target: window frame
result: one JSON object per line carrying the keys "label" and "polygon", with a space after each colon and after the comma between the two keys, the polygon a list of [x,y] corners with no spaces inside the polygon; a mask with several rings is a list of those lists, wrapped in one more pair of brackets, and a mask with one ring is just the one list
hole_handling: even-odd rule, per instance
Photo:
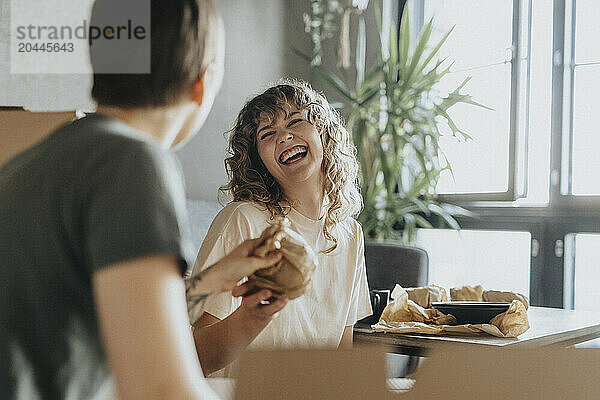
{"label": "window frame", "polygon": [[[508,172],[507,191],[501,192],[439,194],[440,200],[452,203],[467,203],[483,201],[494,202],[508,202],[516,200],[525,196],[527,192],[527,176],[528,130],[529,122],[528,109],[529,89],[530,41],[531,21],[529,17],[527,28],[527,54],[525,58],[521,53],[522,47],[521,16],[523,12],[523,7],[529,7],[530,0],[524,3],[517,0],[512,0],[513,9],[511,55],[511,90],[510,99]],[[414,21],[411,25],[411,36],[416,37],[425,23],[424,17],[425,0],[411,0],[410,20]],[[527,60],[525,93],[521,93],[521,64],[522,60]],[[525,97],[527,112],[521,125],[519,119],[519,109],[522,97]],[[400,7],[397,24],[399,30],[403,10],[407,1],[403,0]]]}
{"label": "window frame", "polygon": [[[571,150],[573,137],[572,122],[574,70],[574,37],[576,0],[555,0],[553,4],[552,49],[553,54],[552,77],[552,93],[550,125],[551,147],[550,154],[549,201],[548,205],[515,205],[509,196],[490,198],[487,193],[463,195],[440,195],[439,199],[463,206],[478,215],[477,219],[461,217],[456,218],[463,229],[529,231],[538,251],[532,252],[530,267],[530,290],[531,304],[539,306],[573,308],[575,272],[570,258],[573,254],[565,254],[569,234],[586,233],[600,233],[600,196],[576,196],[571,194],[571,179],[572,175]],[[518,143],[517,126],[519,115],[514,113],[520,103],[511,101],[511,128],[515,123],[515,151],[522,145],[521,150],[527,152],[527,141]],[[516,157],[512,161],[513,183],[518,181],[520,172],[527,181],[526,156],[524,165],[516,167]],[[412,26],[416,32],[424,23],[424,9],[416,7],[410,14],[417,23]],[[531,30],[531,8],[532,0],[528,0],[528,26]],[[515,20],[513,10],[513,36],[516,26],[521,26]],[[531,47],[528,42],[528,73]],[[414,3],[422,5],[424,0],[413,0]],[[400,10],[404,9],[405,1],[401,1]],[[526,139],[529,135],[528,129],[524,130]],[[528,124],[528,115],[525,119],[526,129]],[[524,112],[530,112],[527,104]],[[513,0],[514,8],[518,0]],[[520,81],[520,76],[512,80]]]}
{"label": "window frame", "polygon": [[580,65],[575,62],[575,50],[576,6],[577,0],[559,0],[554,2],[554,29],[553,52],[554,56],[553,75],[553,115],[557,120],[553,121],[552,156],[551,175],[552,173],[550,200],[551,205],[561,208],[566,207],[600,212],[600,194],[594,195],[581,196],[572,194],[573,150],[573,116],[574,100],[575,68]]}

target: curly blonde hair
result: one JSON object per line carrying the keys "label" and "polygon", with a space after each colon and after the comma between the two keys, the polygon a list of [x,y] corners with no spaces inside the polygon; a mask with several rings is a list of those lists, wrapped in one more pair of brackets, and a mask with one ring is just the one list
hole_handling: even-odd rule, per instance
{"label": "curly blonde hair", "polygon": [[356,217],[362,208],[362,198],[359,193],[358,178],[358,163],[356,157],[356,150],[338,112],[332,108],[323,95],[312,89],[308,83],[297,80],[284,80],[247,102],[238,115],[229,139],[228,157],[224,161],[229,180],[228,184],[221,187],[220,191],[225,194],[229,194],[233,201],[247,201],[261,204],[267,208],[273,217],[287,214],[289,208],[280,203],[289,203],[280,185],[265,167],[258,153],[256,135],[259,123],[268,117],[272,122],[280,115],[288,115],[289,105],[294,105],[300,110],[306,110],[308,121],[318,130],[323,147],[323,161],[322,165],[323,183],[323,194],[328,203],[322,233],[326,239],[333,242],[333,246],[321,251],[331,253],[338,246],[338,238],[334,233],[336,225],[349,217]]}

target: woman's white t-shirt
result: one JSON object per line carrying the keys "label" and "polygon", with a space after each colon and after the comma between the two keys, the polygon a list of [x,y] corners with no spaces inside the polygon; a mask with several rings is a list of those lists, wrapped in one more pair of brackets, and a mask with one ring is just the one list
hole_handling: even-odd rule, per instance
{"label": "woman's white t-shirt", "polygon": [[[286,306],[252,342],[248,349],[265,349],[295,347],[338,347],[345,327],[353,325],[359,320],[372,314],[364,258],[364,240],[360,224],[352,218],[337,224],[335,234],[339,244],[333,252],[326,254],[320,251],[330,247],[332,243],[324,238],[322,231],[324,218],[317,220],[309,219],[292,208],[287,216],[291,223],[291,228],[298,232],[313,248],[317,256],[317,268],[304,295],[289,302]],[[270,213],[264,207],[248,202],[234,202],[226,206],[215,218],[211,225],[197,257],[194,269],[194,275],[218,261],[247,239],[258,237],[271,224]],[[222,320],[240,306],[242,298],[233,298],[229,292],[209,297],[205,305],[204,311]],[[190,321],[195,322],[202,313],[190,309]],[[225,375],[231,375],[231,368],[226,368]]]}

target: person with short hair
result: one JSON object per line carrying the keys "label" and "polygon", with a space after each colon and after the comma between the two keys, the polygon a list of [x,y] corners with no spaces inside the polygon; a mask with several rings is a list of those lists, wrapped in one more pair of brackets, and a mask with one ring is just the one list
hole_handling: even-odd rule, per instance
{"label": "person with short hair", "polygon": [[[205,381],[196,355],[186,307],[186,288],[190,305],[199,308],[211,293],[233,290],[237,294],[236,282],[260,268],[268,267],[280,259],[277,255],[260,258],[249,256],[257,241],[248,240],[216,261],[203,273],[186,282],[181,278],[190,272],[195,251],[187,235],[184,185],[180,167],[171,149],[186,142],[202,126],[220,86],[223,72],[224,30],[216,8],[210,0],[151,0],[151,72],[147,74],[108,74],[96,70],[98,58],[108,55],[90,52],[94,70],[92,96],[97,102],[97,112],[59,128],[39,143],[12,158],[0,170],[0,399],[102,399],[114,390],[113,376],[120,399],[204,399],[217,397]],[[95,0],[90,23],[105,12],[126,13],[129,2],[117,0]]]}

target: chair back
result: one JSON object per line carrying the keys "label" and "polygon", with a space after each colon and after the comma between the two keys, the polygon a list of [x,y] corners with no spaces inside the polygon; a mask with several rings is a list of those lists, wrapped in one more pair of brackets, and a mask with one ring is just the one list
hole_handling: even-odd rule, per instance
{"label": "chair back", "polygon": [[423,286],[427,285],[428,277],[428,256],[425,250],[417,247],[394,242],[367,242],[365,244],[365,257],[367,276],[370,289],[393,289],[395,284],[399,284],[403,287],[410,287]]}
{"label": "chair back", "polygon": [[382,290],[393,290],[396,284],[406,287],[426,286],[428,279],[428,256],[425,250],[416,247],[395,242],[367,242],[365,244],[365,257],[367,277],[369,284],[373,314],[359,321],[362,324],[375,324],[379,319],[389,299],[382,300],[382,293],[376,292]]}

